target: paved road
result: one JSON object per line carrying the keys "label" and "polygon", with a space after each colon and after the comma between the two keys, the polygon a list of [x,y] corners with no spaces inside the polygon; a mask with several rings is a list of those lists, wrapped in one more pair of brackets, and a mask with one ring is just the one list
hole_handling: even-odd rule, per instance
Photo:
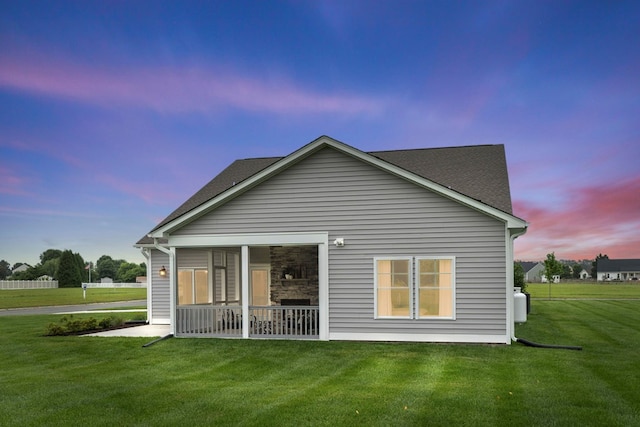
{"label": "paved road", "polygon": [[64,313],[75,312],[99,310],[128,307],[146,306],[146,300],[134,300],[132,301],[127,301],[107,303],[97,303],[77,305],[54,306],[11,309],[0,309],[0,316],[8,316],[31,315]]}

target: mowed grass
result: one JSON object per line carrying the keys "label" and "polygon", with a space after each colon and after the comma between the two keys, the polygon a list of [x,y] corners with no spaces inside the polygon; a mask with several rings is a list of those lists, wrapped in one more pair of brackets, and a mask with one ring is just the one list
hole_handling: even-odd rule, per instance
{"label": "mowed grass", "polygon": [[58,288],[56,289],[34,289],[12,290],[0,290],[0,309],[33,307],[67,305],[84,304],[106,302],[124,301],[146,299],[146,288],[108,288],[86,289],[86,299],[83,298],[83,290],[80,288]]}
{"label": "mowed grass", "polygon": [[541,343],[582,345],[583,351],[532,348],[519,345],[446,345],[430,344],[198,339],[168,339],[142,349],[148,338],[42,337],[44,326],[60,316],[0,317],[0,408],[0,425],[33,426],[47,425],[138,426],[208,425],[287,426],[314,425],[323,426],[446,426],[450,425],[489,426],[609,425],[616,426],[640,425],[640,301],[534,300],[528,322],[517,327],[517,336]]}
{"label": "mowed grass", "polygon": [[562,283],[555,284],[541,283],[535,283],[527,284],[526,291],[531,294],[531,298],[547,298],[572,299],[640,299],[640,283],[636,282],[576,282]]}

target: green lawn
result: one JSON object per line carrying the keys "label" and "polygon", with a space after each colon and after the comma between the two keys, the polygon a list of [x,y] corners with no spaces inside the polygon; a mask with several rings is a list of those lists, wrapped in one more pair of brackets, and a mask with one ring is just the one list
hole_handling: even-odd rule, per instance
{"label": "green lawn", "polygon": [[109,288],[87,289],[86,294],[86,299],[83,298],[83,290],[80,288],[58,288],[56,289],[36,289],[14,290],[0,290],[0,309],[31,307],[66,305],[135,300],[146,299],[146,288]]}
{"label": "green lawn", "polygon": [[138,426],[189,425],[322,425],[339,426],[436,425],[506,425],[513,426],[596,425],[621,426],[640,425],[640,301],[534,300],[528,322],[517,327],[517,336],[541,343],[581,345],[584,351],[541,349],[518,345],[462,345],[199,339],[170,339],[142,349],[148,338],[42,337],[45,326],[60,316],[0,317],[0,408],[0,425],[31,426],[49,425]]}
{"label": "green lawn", "polygon": [[532,298],[549,298],[549,294],[553,300],[555,298],[564,299],[570,298],[589,299],[640,299],[640,283],[628,282],[624,283],[614,282],[577,282],[575,283],[559,283],[550,285],[547,283],[537,283],[527,284],[526,291],[530,293]]}

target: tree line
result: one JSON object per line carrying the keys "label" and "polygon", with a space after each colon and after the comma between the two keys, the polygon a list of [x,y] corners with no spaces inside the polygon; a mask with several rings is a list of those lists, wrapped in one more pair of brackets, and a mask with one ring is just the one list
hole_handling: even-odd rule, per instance
{"label": "tree line", "polygon": [[16,263],[13,267],[5,260],[0,260],[0,280],[37,280],[44,279],[57,280],[60,287],[80,287],[82,283],[98,282],[103,278],[109,278],[118,283],[134,283],[137,277],[146,275],[146,263],[134,264],[121,259],[114,259],[107,255],[101,256],[95,264],[85,261],[81,255],[68,250],[48,249],[40,255],[40,262],[34,266],[29,266],[25,270],[11,274],[12,271],[26,263]]}

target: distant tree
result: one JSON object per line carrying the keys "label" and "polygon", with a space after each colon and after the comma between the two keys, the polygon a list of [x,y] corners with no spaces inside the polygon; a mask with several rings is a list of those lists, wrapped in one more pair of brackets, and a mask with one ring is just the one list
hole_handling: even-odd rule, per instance
{"label": "distant tree", "polygon": [[144,276],[146,273],[146,266],[143,264],[139,264],[124,262],[122,262],[118,268],[118,272],[116,277],[116,281],[122,283],[135,283],[136,277],[140,276]]}
{"label": "distant tree", "polygon": [[9,263],[5,260],[4,259],[0,261],[0,280],[4,280],[11,275],[11,267]]}
{"label": "distant tree", "polygon": [[582,265],[578,263],[575,263],[572,267],[572,278],[577,279],[581,278],[580,277],[580,274],[583,269]]}
{"label": "distant tree", "polygon": [[520,287],[522,292],[526,291],[526,286],[524,269],[520,263],[514,262],[514,287]]}
{"label": "distant tree", "polygon": [[78,265],[76,256],[69,250],[63,251],[59,261],[58,276],[59,287],[81,287],[82,276]]}
{"label": "distant tree", "polygon": [[558,276],[562,275],[563,271],[562,264],[557,261],[553,252],[549,254],[544,262],[545,270],[545,275],[550,284],[553,280],[553,276],[559,275]]}
{"label": "distant tree", "polygon": [[561,278],[566,279],[568,279],[572,277],[572,270],[570,265],[568,264],[562,264],[562,269]]}
{"label": "distant tree", "polygon": [[597,266],[598,260],[603,259],[609,259],[608,255],[599,254],[592,263],[591,275],[595,280],[597,277]]}
{"label": "distant tree", "polygon": [[57,280],[58,269],[60,260],[60,258],[53,258],[48,260],[41,264],[41,269],[44,275],[50,276],[55,280]]}
{"label": "distant tree", "polygon": [[116,276],[117,270],[114,262],[112,258],[107,255],[103,255],[97,260],[96,265],[97,274],[99,279],[107,277],[114,279]]}
{"label": "distant tree", "polygon": [[60,258],[62,254],[62,251],[57,249],[49,249],[45,251],[40,255],[40,265],[44,265],[47,261]]}

